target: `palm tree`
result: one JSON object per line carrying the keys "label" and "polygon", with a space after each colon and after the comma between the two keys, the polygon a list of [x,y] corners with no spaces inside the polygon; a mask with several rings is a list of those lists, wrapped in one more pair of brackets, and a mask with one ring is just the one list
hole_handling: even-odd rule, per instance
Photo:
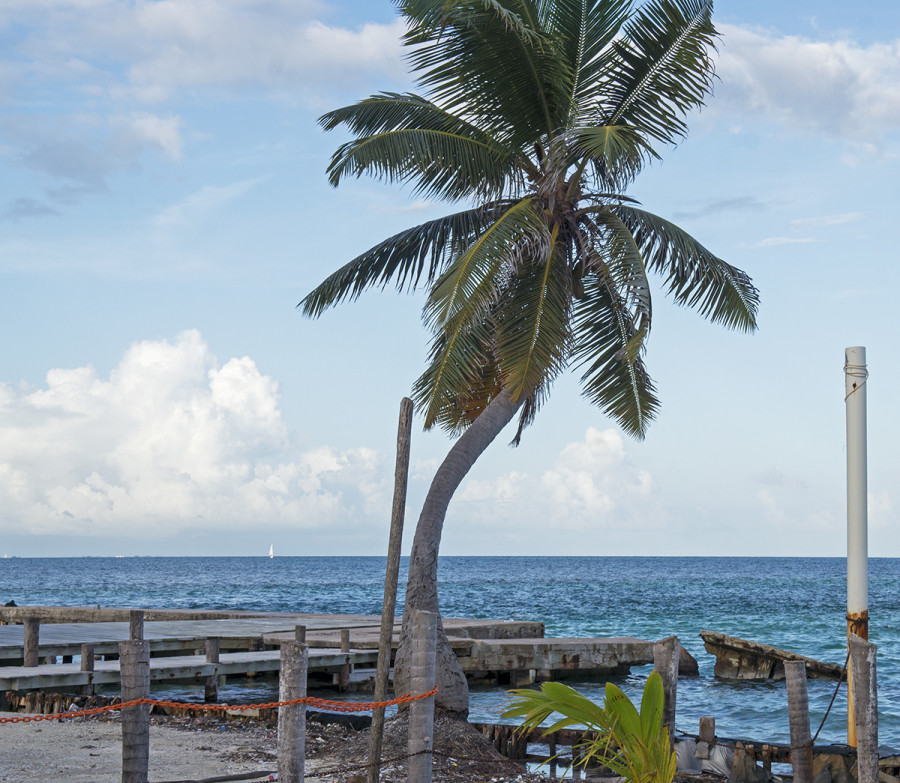
{"label": "palm tree", "polygon": [[[434,335],[428,365],[413,389],[426,429],[438,425],[458,437],[433,479],[420,516],[412,548],[396,682],[404,689],[408,651],[407,624],[411,609],[437,610],[437,557],[443,523],[450,498],[485,447],[518,415],[517,443],[564,368],[580,367],[584,395],[635,437],[641,438],[660,406],[643,359],[652,316],[649,274],[659,275],[668,296],[714,322],[745,331],[755,330],[758,293],[745,273],[721,260],[677,226],[643,209],[624,192],[645,164],[659,157],[655,146],[673,144],[686,134],[685,113],[702,105],[714,75],[710,54],[717,35],[711,20],[712,0],[652,0],[635,9],[629,0],[394,0],[408,23],[408,60],[423,93],[382,93],[324,115],[319,122],[329,130],[344,124],[354,136],[334,153],[328,171],[331,184],[366,173],[390,182],[409,183],[416,194],[461,203],[461,211],[412,227],[374,246],[328,277],[298,305],[310,318],[372,286],[427,290],[423,320]],[[465,678],[441,630],[439,634],[439,705],[461,713],[469,709]]]}

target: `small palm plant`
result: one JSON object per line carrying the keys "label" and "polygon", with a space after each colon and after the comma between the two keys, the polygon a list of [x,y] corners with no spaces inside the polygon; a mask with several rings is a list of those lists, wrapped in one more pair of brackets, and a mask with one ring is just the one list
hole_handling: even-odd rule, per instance
{"label": "small palm plant", "polygon": [[601,764],[625,779],[626,783],[672,783],[676,770],[676,756],[669,740],[668,729],[662,723],[664,700],[662,681],[658,673],[653,671],[645,686],[639,712],[622,690],[612,683],[606,683],[605,702],[603,708],[565,684],[553,682],[543,683],[540,690],[521,689],[512,691],[515,699],[502,717],[522,717],[521,731],[530,731],[555,714],[561,716],[546,729],[545,735],[569,726],[582,725],[594,733],[594,737],[573,747],[581,753],[578,760],[572,763],[585,767],[592,763]]}

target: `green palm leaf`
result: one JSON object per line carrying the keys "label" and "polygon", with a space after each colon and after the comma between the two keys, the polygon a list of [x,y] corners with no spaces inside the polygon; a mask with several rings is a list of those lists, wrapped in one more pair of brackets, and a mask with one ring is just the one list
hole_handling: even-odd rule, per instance
{"label": "green palm leaf", "polygon": [[474,377],[468,365],[478,372],[486,360],[482,355],[486,345],[493,341],[492,331],[495,327],[492,311],[504,293],[510,268],[518,264],[520,253],[541,252],[549,240],[544,222],[535,211],[533,199],[525,199],[509,207],[461,253],[434,284],[425,309],[425,320],[436,333],[429,367],[416,384],[415,394],[425,412],[426,428],[439,421],[453,430],[461,423],[454,412],[460,408],[455,400],[465,397],[466,384]]}
{"label": "green palm leaf", "polygon": [[417,1],[399,4],[406,14],[413,8],[416,24],[404,41],[412,47],[409,59],[421,85],[429,91],[436,102],[452,110],[465,107],[466,116],[472,116],[480,127],[488,128],[493,135],[519,147],[533,142],[564,125],[568,111],[566,66],[543,29],[536,5],[528,0],[463,0],[451,3]]}
{"label": "green palm leaf", "polygon": [[508,268],[515,267],[517,256],[529,250],[540,252],[549,242],[546,225],[536,211],[534,199],[527,198],[509,206],[464,249],[460,248],[459,254],[434,284],[424,311],[425,320],[434,328],[455,319],[462,313],[462,318],[471,318],[482,312],[497,289],[489,283],[504,265]]}
{"label": "green palm leaf", "polygon": [[403,231],[378,244],[337,270],[305,297],[298,305],[304,315],[317,318],[325,309],[345,300],[355,300],[366,289],[373,286],[385,286],[394,278],[398,290],[414,289],[424,276],[426,282],[431,283],[444,269],[458,248],[467,246],[473,237],[498,218],[510,206],[510,202],[498,201],[433,220]]}
{"label": "green palm leaf", "polygon": [[370,174],[390,182],[414,183],[413,192],[430,197],[455,200],[467,197],[491,198],[500,194],[515,171],[514,164],[507,152],[495,145],[463,135],[457,130],[446,128],[401,128],[365,136],[346,143],[335,152],[328,170],[329,180],[335,186],[347,176]]}
{"label": "green palm leaf", "polygon": [[666,279],[669,291],[677,303],[694,308],[709,320],[731,328],[747,332],[755,330],[759,298],[759,293],[747,274],[717,257],[679,227],[651,213],[623,204],[609,207],[611,211],[618,215],[631,232],[645,257],[648,269],[662,274]]}
{"label": "green palm leaf", "polygon": [[569,356],[571,341],[569,321],[572,286],[571,272],[567,264],[564,250],[554,229],[546,255],[520,267],[499,307],[498,313],[497,352],[505,387],[511,391],[513,398],[528,397],[554,379],[564,367]]}
{"label": "green palm leaf", "polygon": [[654,385],[644,366],[639,350],[645,334],[633,321],[624,300],[616,290],[609,279],[595,274],[585,278],[585,297],[576,304],[574,319],[575,350],[572,358],[578,366],[587,366],[581,378],[584,395],[612,417],[628,432],[638,438],[643,438],[650,423],[655,417],[659,407]]}
{"label": "green palm leaf", "polygon": [[438,425],[451,433],[457,434],[472,422],[502,387],[498,383],[498,370],[491,350],[492,340],[492,329],[487,321],[471,323],[460,317],[445,325],[433,339],[428,366],[414,385],[413,396],[418,409],[424,413],[425,429]]}
{"label": "green palm leaf", "polygon": [[598,177],[602,182],[611,186],[617,190],[623,190],[637,175],[648,160],[660,158],[657,154],[634,128],[622,125],[606,125],[597,127],[581,128],[575,130],[574,134],[576,154],[587,156],[599,167]]}
{"label": "green palm leaf", "polygon": [[632,6],[629,0],[559,0],[545,3],[548,29],[558,42],[558,52],[568,68],[569,78],[569,116],[565,127],[573,127],[582,119],[587,119],[589,111],[595,109],[599,89],[603,88],[597,77],[605,67],[605,56],[611,43],[628,17]]}
{"label": "green palm leaf", "polygon": [[616,214],[605,207],[585,209],[583,214],[590,219],[589,228],[602,227],[604,234],[602,241],[593,245],[595,252],[586,255],[586,267],[607,280],[622,299],[625,307],[641,332],[649,333],[652,316],[652,302],[650,286],[641,251],[628,227]]}
{"label": "green palm leaf", "polygon": [[627,124],[657,140],[672,143],[686,134],[687,128],[683,118],[687,111],[703,104],[703,98],[710,91],[713,69],[710,53],[717,33],[711,20],[712,0],[652,0],[639,8],[625,27],[625,37],[613,43],[614,56],[609,59],[604,77],[609,80],[601,111],[604,124]]}

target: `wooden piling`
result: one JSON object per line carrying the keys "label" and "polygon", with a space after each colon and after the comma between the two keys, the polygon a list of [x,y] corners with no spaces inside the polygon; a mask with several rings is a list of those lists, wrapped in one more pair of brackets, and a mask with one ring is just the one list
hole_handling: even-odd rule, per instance
{"label": "wooden piling", "polygon": [[306,639],[307,627],[304,625],[295,625],[295,641],[302,644],[306,644]]}
{"label": "wooden piling", "polygon": [[699,719],[699,726],[698,739],[695,750],[695,758],[702,760],[709,760],[710,752],[710,748],[715,742],[715,717],[704,716]]}
{"label": "wooden piling", "polygon": [[88,681],[82,688],[82,694],[91,697],[94,693],[93,677],[94,667],[94,645],[90,644],[82,644],[80,654],[81,661],[80,664],[80,671],[88,673]]}
{"label": "wooden piling", "polygon": [[[278,780],[284,783],[303,783],[305,770],[305,760],[306,708],[304,703],[298,705],[282,706],[278,708],[277,751]],[[283,642],[281,646],[281,663],[279,679],[279,701],[289,701],[304,698],[306,693],[308,658],[308,649],[306,645],[298,642]]]}
{"label": "wooden piling", "polygon": [[[386,701],[391,654],[402,537],[407,490],[413,404],[411,399],[405,397],[401,402],[398,429],[394,489],[383,602],[374,693],[374,701]],[[367,773],[367,783],[376,783],[379,779],[383,737],[384,708],[376,708],[373,712],[369,748],[369,767]]]}
{"label": "wooden piling", "polygon": [[667,727],[670,743],[674,743],[674,737],[678,672],[680,656],[680,642],[677,636],[672,636],[653,644],[654,669],[659,673],[662,680],[664,695],[663,724]]}
{"label": "wooden piling", "polygon": [[[339,689],[344,690],[349,686],[351,666],[348,661],[341,665],[338,679]],[[340,649],[342,653],[350,653],[350,629],[342,629],[340,632]]]}
{"label": "wooden piling", "polygon": [[[149,767],[149,719],[150,705],[144,704],[123,708],[121,713],[122,735],[122,783],[147,783]],[[122,702],[150,698],[150,649],[149,642],[141,640],[132,640],[118,644],[120,660]]]}
{"label": "wooden piling", "polygon": [[144,639],[144,614],[143,610],[133,610],[130,612],[129,633],[129,638],[133,641],[140,641]]}
{"label": "wooden piling", "polygon": [[24,647],[23,652],[23,665],[27,667],[37,667],[39,664],[39,634],[40,620],[36,617],[26,617],[23,622]]}
{"label": "wooden piling", "polygon": [[878,723],[876,661],[877,647],[851,631],[849,635],[850,655],[854,681],[854,714],[856,725],[858,783],[879,783]]}
{"label": "wooden piling", "polygon": [[802,661],[784,661],[784,668],[787,692],[791,747],[791,759],[795,783],[812,783],[813,776],[812,769],[813,761],[806,670],[806,664]]}
{"label": "wooden piling", "polygon": [[[205,679],[204,697],[205,703],[215,703],[218,699],[218,689],[219,679],[217,673],[209,674]],[[206,639],[205,644],[205,654],[206,662],[218,664],[220,659],[220,638],[216,637],[211,637]]]}
{"label": "wooden piling", "polygon": [[[262,649],[262,640],[258,638],[254,639],[250,639],[248,642],[248,651],[253,652]],[[247,671],[246,674],[247,679],[254,679],[258,676],[256,671]]]}
{"label": "wooden piling", "polygon": [[[432,761],[435,696],[411,702],[409,707],[408,762],[408,783],[432,783]],[[421,610],[414,610],[412,617],[412,644],[410,670],[410,684],[413,696],[433,690],[435,679],[437,614]]]}

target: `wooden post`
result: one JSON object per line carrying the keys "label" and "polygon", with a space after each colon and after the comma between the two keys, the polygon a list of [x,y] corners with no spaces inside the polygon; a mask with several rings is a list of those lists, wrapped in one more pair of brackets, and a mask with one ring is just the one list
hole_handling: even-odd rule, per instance
{"label": "wooden post", "polygon": [[[122,735],[122,783],[147,783],[149,768],[149,705],[143,704],[121,709]],[[150,653],[149,642],[132,640],[119,643],[121,687],[121,696],[122,702],[149,698],[150,688]]]}
{"label": "wooden post", "polygon": [[307,627],[304,625],[295,625],[295,641],[299,643],[306,644],[306,637]]}
{"label": "wooden post", "polygon": [[[340,666],[339,679],[339,689],[343,690],[348,687],[350,679],[350,665],[348,661]],[[340,648],[342,653],[350,653],[350,629],[342,629],[340,632]]]}
{"label": "wooden post", "polygon": [[854,680],[854,715],[856,723],[858,783],[879,783],[878,723],[876,661],[877,647],[855,633],[849,633],[849,641],[851,661]]}
{"label": "wooden post", "polygon": [[807,687],[806,664],[802,661],[784,661],[784,667],[787,691],[791,747],[791,759],[795,783],[812,783],[813,760]]}
{"label": "wooden post", "polygon": [[677,636],[672,636],[653,644],[654,669],[659,673],[662,680],[664,695],[663,723],[668,729],[670,744],[674,742],[674,736],[678,672],[680,656],[680,643]]}
{"label": "wooden post", "polygon": [[36,617],[26,617],[23,622],[23,633],[24,637],[23,664],[26,667],[37,667],[39,664],[39,632],[40,620]]}
{"label": "wooden post", "polygon": [[[278,707],[277,742],[277,758],[278,780],[284,783],[303,783],[305,771],[305,759],[306,709],[305,704]],[[281,660],[279,684],[279,701],[290,701],[306,697],[308,649],[305,644],[287,641],[281,644]]]}
{"label": "wooden post", "polygon": [[695,752],[695,758],[703,760],[709,759],[710,752],[710,748],[715,742],[715,717],[704,716],[699,719],[699,738],[696,745]]}
{"label": "wooden post", "polygon": [[[386,701],[392,649],[392,643],[402,538],[407,490],[413,404],[411,399],[404,397],[401,402],[398,428],[395,470],[395,481],[389,538],[386,571],[374,694],[374,702]],[[375,708],[373,712],[369,748],[369,767],[367,773],[367,783],[377,783],[379,779],[383,738],[384,708]]]}
{"label": "wooden post", "polygon": [[94,646],[90,644],[82,644],[80,656],[81,658],[80,671],[88,673],[88,682],[83,686],[82,691],[83,695],[90,696],[94,694],[93,676],[94,668]]}
{"label": "wooden post", "polygon": [[[409,783],[432,783],[432,761],[435,696],[411,702],[409,707],[408,760],[407,766]],[[421,610],[414,610],[412,617],[412,644],[410,668],[410,685],[413,696],[433,690],[435,679],[437,614]]]}
{"label": "wooden post", "polygon": [[[259,651],[262,647],[262,642],[260,638],[250,639],[248,643],[248,651]],[[247,679],[254,679],[258,676],[256,671],[248,671],[246,674]]]}
{"label": "wooden post", "polygon": [[[207,663],[211,663],[218,664],[220,659],[220,638],[216,637],[210,637],[205,640],[205,655]],[[218,697],[218,677],[217,673],[209,674],[205,679],[204,698],[206,703],[213,703],[217,701]]]}
{"label": "wooden post", "polygon": [[129,635],[130,640],[135,641],[140,641],[144,639],[144,612],[141,610],[133,610],[130,612]]}

